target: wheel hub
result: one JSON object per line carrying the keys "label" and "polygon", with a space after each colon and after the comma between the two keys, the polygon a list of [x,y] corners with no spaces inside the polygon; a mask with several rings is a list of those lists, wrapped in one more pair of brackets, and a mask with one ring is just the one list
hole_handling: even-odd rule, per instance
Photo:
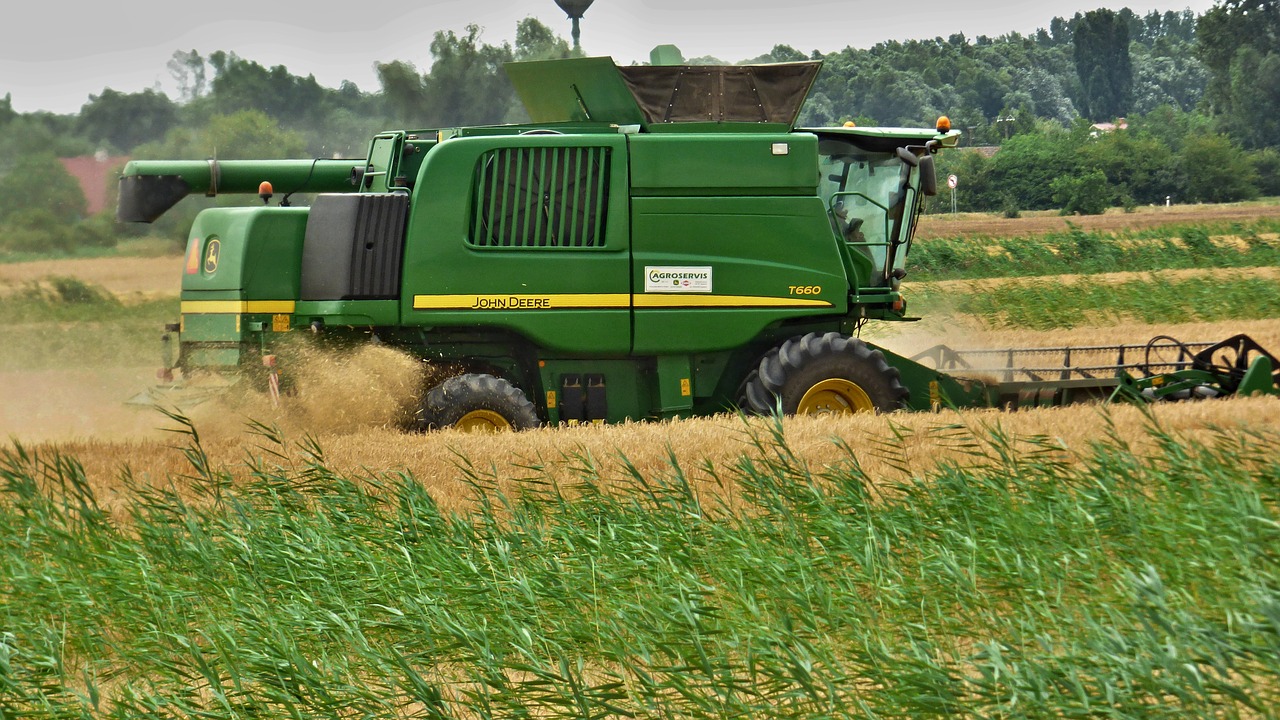
{"label": "wheel hub", "polygon": [[498,432],[512,429],[512,424],[499,413],[485,409],[477,409],[469,412],[464,415],[455,423],[455,427],[461,430],[469,432]]}
{"label": "wheel hub", "polygon": [[830,378],[813,385],[801,398],[797,407],[797,414],[848,414],[862,412],[873,412],[876,408],[867,393],[854,382],[840,378]]}

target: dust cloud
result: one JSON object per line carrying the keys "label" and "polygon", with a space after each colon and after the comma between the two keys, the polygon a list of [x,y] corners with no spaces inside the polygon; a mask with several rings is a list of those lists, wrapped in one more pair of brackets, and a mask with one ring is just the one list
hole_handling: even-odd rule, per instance
{"label": "dust cloud", "polygon": [[278,367],[281,391],[278,401],[274,401],[267,390],[268,379],[265,371],[240,378],[236,386],[190,415],[201,431],[242,432],[250,420],[274,425],[294,435],[308,433],[318,435],[344,434],[371,428],[401,429],[413,427],[428,367],[407,353],[386,346],[369,344],[347,349],[322,348],[303,342],[295,342],[281,352]]}
{"label": "dust cloud", "polygon": [[[242,435],[251,421],[277,426],[294,434],[341,434],[369,428],[411,428],[426,373],[423,364],[409,355],[384,346],[368,345],[346,350],[326,350],[303,345],[295,348],[279,363],[283,391],[277,404],[268,394],[266,370],[228,379],[190,379],[198,394],[166,393],[157,375],[158,366],[117,366],[41,368],[0,370],[0,442],[16,441],[28,444],[92,439],[109,441],[169,439],[178,425],[154,406],[175,408],[191,419],[203,437]],[[141,405],[128,404],[129,400],[154,388],[158,391]]]}

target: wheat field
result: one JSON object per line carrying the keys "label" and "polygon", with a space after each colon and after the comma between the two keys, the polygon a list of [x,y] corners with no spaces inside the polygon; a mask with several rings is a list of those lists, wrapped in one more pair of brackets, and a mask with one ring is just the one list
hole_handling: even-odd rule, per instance
{"label": "wheat field", "polygon": [[[226,467],[236,467],[254,441],[245,428],[254,421],[270,424],[295,441],[314,436],[337,465],[347,468],[401,468],[450,488],[460,482],[457,467],[461,457],[504,474],[523,465],[571,469],[580,454],[615,468],[623,455],[646,472],[675,460],[689,468],[721,464],[751,451],[749,438],[762,421],[732,417],[590,428],[548,429],[513,436],[471,437],[451,432],[418,435],[396,429],[422,389],[420,365],[385,348],[370,348],[349,358],[310,356],[303,368],[290,368],[306,392],[274,409],[262,394],[240,394],[191,409],[191,416],[212,459]],[[172,448],[171,422],[153,411],[125,406],[122,401],[153,383],[158,354],[149,333],[140,346],[113,348],[104,361],[87,364],[0,366],[0,438],[34,447],[57,447],[81,459],[96,485],[106,494],[126,467],[157,482],[183,469],[183,455]],[[1080,446],[1098,438],[1105,426],[1092,420],[1106,413],[1128,432],[1143,422],[1131,408],[1075,407],[1013,414],[982,411],[880,417],[788,419],[784,424],[792,444],[821,463],[839,454],[834,438],[868,449],[895,432],[909,432],[912,464],[924,466],[952,457],[938,435],[948,425],[996,424],[1015,434],[1061,436],[1066,446]],[[1066,329],[993,328],[981,318],[952,312],[929,316],[919,323],[868,325],[861,337],[906,357],[941,343],[963,350],[1140,343],[1159,334],[1190,341],[1216,341],[1237,333],[1248,333],[1264,347],[1280,349],[1280,318],[1221,322],[1155,323],[1123,322]],[[167,256],[50,260],[0,265],[0,296],[56,275],[73,277],[106,289],[126,304],[176,296],[182,258]],[[1175,206],[1069,220],[1086,229],[1116,230],[1170,223],[1206,223],[1280,216],[1280,205],[1265,202],[1222,206]],[[921,237],[963,234],[1029,235],[1063,228],[1066,218],[1036,213],[1015,220],[982,215],[927,215],[921,221]],[[1157,416],[1181,431],[1247,421],[1266,430],[1274,424],[1267,400],[1155,407]],[[1035,281],[1059,285],[1087,282],[1117,284],[1155,276],[1174,283],[1194,280],[1206,271],[1170,270],[1154,273],[1127,271],[1099,275],[1039,277]],[[937,296],[964,292],[997,295],[1005,283],[1026,283],[1025,279],[994,278],[907,284],[908,296],[917,291]],[[72,357],[78,352],[72,324],[64,323],[43,337],[57,337]],[[1278,268],[1232,269],[1233,276],[1280,280]],[[873,453],[866,455],[870,467],[885,469]],[[446,489],[444,497],[460,498],[467,494]],[[0,347],[0,361],[16,351]]]}

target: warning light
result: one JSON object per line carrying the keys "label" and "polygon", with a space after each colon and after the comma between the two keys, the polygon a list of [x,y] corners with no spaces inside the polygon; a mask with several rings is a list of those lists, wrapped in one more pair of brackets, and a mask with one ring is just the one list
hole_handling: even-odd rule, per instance
{"label": "warning light", "polygon": [[185,273],[189,275],[193,275],[199,272],[201,265],[200,254],[201,244],[199,238],[192,238],[188,244],[186,259]]}
{"label": "warning light", "polygon": [[951,122],[946,115],[938,117],[936,124],[936,128],[939,133],[945,133],[951,131]]}
{"label": "warning light", "polygon": [[856,123],[851,120],[843,122],[843,127],[850,128],[856,127]]}
{"label": "warning light", "polygon": [[270,200],[273,194],[273,187],[269,181],[264,181],[260,183],[258,195],[266,205]]}

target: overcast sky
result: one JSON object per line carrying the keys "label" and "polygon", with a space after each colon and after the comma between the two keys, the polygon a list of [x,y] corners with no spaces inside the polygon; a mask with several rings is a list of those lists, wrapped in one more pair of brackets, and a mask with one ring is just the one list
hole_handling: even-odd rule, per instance
{"label": "overcast sky", "polygon": [[[290,3],[226,0],[192,3],[181,0],[67,1],[36,0],[8,5],[0,14],[0,96],[10,92],[15,110],[73,113],[106,86],[128,93],[154,86],[174,94],[166,63],[175,50],[231,51],[267,66],[285,64],[294,75],[314,74],[320,83],[334,87],[349,79],[368,92],[378,89],[373,63],[399,59],[427,68],[431,36],[440,29],[460,32],[471,22],[484,28],[483,41],[494,44],[513,40],[516,22],[533,15],[568,39],[571,26],[553,0],[413,0],[394,2],[311,0]],[[1104,2],[1071,0],[1012,2],[894,2],[882,0],[597,0],[582,20],[582,45],[589,55],[612,55],[621,64],[647,59],[649,50],[657,44],[674,43],[689,57],[711,55],[733,62],[762,54],[778,43],[827,53],[849,46],[864,48],[881,41],[943,36],[962,31],[970,38],[1047,27],[1051,18],[1102,7],[1129,7],[1137,12],[1191,9],[1199,15],[1213,5],[1213,0]]]}

